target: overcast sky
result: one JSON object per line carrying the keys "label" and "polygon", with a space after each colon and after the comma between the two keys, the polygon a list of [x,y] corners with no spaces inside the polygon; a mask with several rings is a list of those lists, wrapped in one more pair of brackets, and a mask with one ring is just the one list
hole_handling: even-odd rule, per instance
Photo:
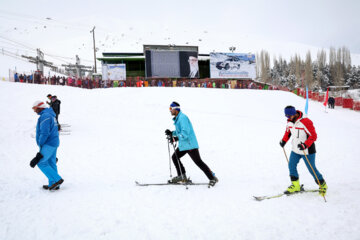
{"label": "overcast sky", "polygon": [[229,52],[229,46],[236,46],[236,52],[257,52],[264,48],[274,54],[287,55],[284,51],[287,45],[293,55],[307,48],[316,49],[347,46],[352,53],[360,54],[360,1],[354,0],[311,0],[294,1],[288,0],[224,0],[220,1],[208,0],[183,0],[179,1],[143,0],[130,1],[112,0],[63,1],[19,0],[8,1],[0,0],[0,48],[23,54],[34,55],[33,49],[40,48],[47,54],[58,57],[62,57],[63,63],[72,62],[75,55],[79,55],[83,64],[90,64],[93,57],[91,28],[96,25],[96,45],[99,49],[96,56],[100,57],[102,52],[142,52],[142,44],[159,44],[194,45],[199,46],[200,53],[208,53],[212,51]]}

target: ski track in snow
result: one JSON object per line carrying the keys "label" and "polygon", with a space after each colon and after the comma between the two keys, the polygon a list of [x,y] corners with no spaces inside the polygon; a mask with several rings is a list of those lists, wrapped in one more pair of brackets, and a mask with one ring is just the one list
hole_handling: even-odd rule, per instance
{"label": "ski track in snow", "polygon": [[[322,103],[310,101],[309,116],[318,132],[316,164],[328,183],[327,204],[316,192],[256,202],[252,197],[280,193],[290,184],[285,156],[279,144],[287,123],[282,110],[287,105],[293,105],[303,111],[305,100],[290,93],[278,91],[182,88],[128,88],[87,90],[68,87],[34,85],[0,82],[1,130],[0,137],[0,239],[215,239],[359,239],[360,227],[358,219],[360,207],[358,198],[360,194],[359,157],[360,113],[340,108],[324,110]],[[219,178],[220,182],[213,188],[209,189],[205,186],[189,186],[188,190],[181,186],[136,187],[134,182],[165,182],[169,177],[169,157],[164,132],[166,128],[174,129],[169,111],[169,104],[174,100],[180,103],[183,111],[191,120],[198,139],[202,158]],[[38,168],[30,168],[29,163],[38,150],[33,135],[37,119],[31,108],[34,100],[45,100],[48,93],[57,95],[62,102],[61,106],[60,123],[71,124],[71,135],[60,135],[58,170],[65,181],[60,191],[50,192],[42,190],[41,186],[48,181]],[[182,160],[191,179],[195,182],[207,181],[206,177],[186,155]],[[298,167],[301,183],[308,189],[317,188],[302,160]],[[291,147],[287,143],[286,148],[289,157]],[[172,166],[173,175],[176,169]]]}

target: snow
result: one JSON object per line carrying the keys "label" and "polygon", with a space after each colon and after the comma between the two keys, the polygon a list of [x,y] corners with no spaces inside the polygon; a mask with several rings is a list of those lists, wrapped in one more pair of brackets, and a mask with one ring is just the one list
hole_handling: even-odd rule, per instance
{"label": "snow", "polygon": [[[290,186],[286,159],[278,143],[285,130],[286,121],[282,109],[287,105],[293,105],[303,111],[305,100],[289,92],[253,90],[176,88],[127,88],[87,90],[69,87],[13,83],[0,81],[1,130],[0,135],[0,239],[215,239],[359,239],[360,190],[359,157],[360,113],[351,110],[339,108],[324,110],[322,103],[310,101],[309,116],[314,123],[318,134],[316,164],[328,183],[327,203],[316,192],[256,202],[252,196],[277,194]],[[174,129],[168,108],[170,103],[175,100],[181,104],[183,112],[189,116],[197,135],[202,158],[216,174],[220,181],[214,188],[209,189],[205,186],[190,186],[187,191],[184,186],[137,187],[134,182],[165,182],[169,177],[169,159],[164,129]],[[48,192],[40,187],[48,182],[38,168],[30,168],[29,163],[38,150],[33,135],[37,117],[30,107],[35,100],[45,100],[48,93],[57,95],[62,102],[59,120],[63,123],[71,124],[71,135],[60,135],[61,144],[58,150],[58,166],[60,175],[65,179],[60,191]],[[196,182],[206,182],[206,177],[186,155],[183,160],[188,175]],[[303,161],[298,166],[301,183],[308,189],[317,188]],[[286,144],[286,149],[289,156],[291,144]]]}

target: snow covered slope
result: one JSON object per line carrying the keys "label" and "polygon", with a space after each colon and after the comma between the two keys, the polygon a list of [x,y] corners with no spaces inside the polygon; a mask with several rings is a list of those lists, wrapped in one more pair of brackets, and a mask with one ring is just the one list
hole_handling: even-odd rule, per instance
{"label": "snow covered slope", "polygon": [[[303,111],[305,100],[290,93],[278,91],[176,88],[128,88],[87,90],[67,87],[19,84],[0,81],[0,239],[228,239],[359,239],[360,190],[359,159],[360,113],[340,108],[325,113],[321,103],[310,101],[309,116],[313,121],[318,134],[317,147],[317,166],[327,181],[329,188],[326,203],[317,193],[309,193],[258,202],[253,200],[253,196],[281,193],[290,184],[286,160],[279,143],[285,129],[286,121],[282,109],[287,105],[293,105]],[[202,158],[216,174],[221,182],[210,190],[205,186],[190,186],[188,190],[181,186],[137,187],[134,182],[165,182],[169,177],[169,159],[164,130],[173,127],[168,105],[174,100],[178,101],[192,122],[198,139]],[[62,101],[60,119],[61,123],[71,124],[71,135],[61,135],[58,156],[59,174],[65,179],[60,191],[52,192],[42,190],[41,186],[48,182],[38,168],[30,168],[29,163],[38,150],[34,138],[29,137],[34,131],[37,118],[30,107],[35,100],[44,100],[49,93],[56,95]],[[196,182],[207,181],[206,177],[186,155],[183,160],[188,175]],[[303,161],[299,165],[300,181],[307,189],[317,188]],[[290,154],[290,144],[286,148]]]}

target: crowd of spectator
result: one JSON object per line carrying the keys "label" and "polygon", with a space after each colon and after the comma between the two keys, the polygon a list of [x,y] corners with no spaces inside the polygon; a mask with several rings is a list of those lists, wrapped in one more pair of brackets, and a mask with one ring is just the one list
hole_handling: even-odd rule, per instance
{"label": "crowd of spectator", "polygon": [[50,77],[43,76],[39,74],[29,74],[31,75],[22,74],[18,75],[18,73],[14,73],[14,81],[17,82],[27,83],[42,84],[54,85],[71,86],[75,87],[91,89],[94,88],[101,88],[106,87],[101,80],[95,80],[88,78],[78,78],[72,77],[58,76],[54,75]]}
{"label": "crowd of spectator", "polygon": [[277,90],[278,88],[272,86],[268,86],[261,83],[254,82],[253,80],[238,80],[216,79],[163,79],[148,79],[141,77],[129,77],[124,81],[101,80],[101,78],[96,78],[92,79],[87,77],[83,78],[68,77],[62,76],[55,76],[48,77],[38,74],[28,75],[15,73],[14,77],[14,81],[17,82],[43,84],[69,86],[89,89],[98,88],[134,87],[188,87],[211,88],[221,88],[244,89],[268,89]]}

